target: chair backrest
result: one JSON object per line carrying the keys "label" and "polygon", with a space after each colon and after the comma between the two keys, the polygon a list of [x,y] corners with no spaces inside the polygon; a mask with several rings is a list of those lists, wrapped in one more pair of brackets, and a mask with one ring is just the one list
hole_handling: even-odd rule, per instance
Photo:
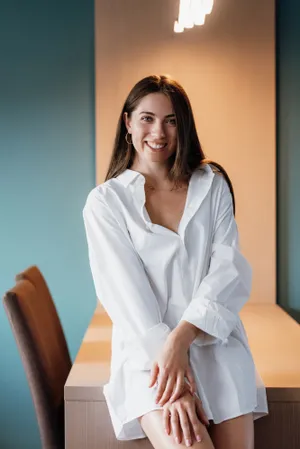
{"label": "chair backrest", "polygon": [[16,276],[16,285],[6,293],[3,299],[5,309],[9,319],[20,353],[28,381],[36,412],[43,449],[62,449],[64,445],[64,386],[71,367],[71,361],[63,330],[51,295],[43,276],[37,267],[34,266]]}

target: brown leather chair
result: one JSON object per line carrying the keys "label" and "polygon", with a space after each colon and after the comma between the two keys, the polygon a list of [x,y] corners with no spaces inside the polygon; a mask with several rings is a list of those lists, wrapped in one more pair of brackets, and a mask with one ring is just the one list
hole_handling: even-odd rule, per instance
{"label": "brown leather chair", "polygon": [[43,449],[64,449],[64,386],[71,367],[71,361],[63,330],[50,292],[43,276],[35,265],[16,276],[16,285],[6,293],[3,299],[5,309],[11,325],[23,363],[28,381],[36,413]]}

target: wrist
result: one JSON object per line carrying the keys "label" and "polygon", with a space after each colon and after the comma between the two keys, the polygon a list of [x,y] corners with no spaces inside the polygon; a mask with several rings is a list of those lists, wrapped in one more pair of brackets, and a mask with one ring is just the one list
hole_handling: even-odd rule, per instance
{"label": "wrist", "polygon": [[185,348],[187,351],[194,340],[201,332],[201,330],[192,324],[188,322],[183,320],[184,321],[180,321],[176,328],[175,327],[171,333],[170,333],[168,338],[170,338],[175,346],[179,346],[181,348]]}

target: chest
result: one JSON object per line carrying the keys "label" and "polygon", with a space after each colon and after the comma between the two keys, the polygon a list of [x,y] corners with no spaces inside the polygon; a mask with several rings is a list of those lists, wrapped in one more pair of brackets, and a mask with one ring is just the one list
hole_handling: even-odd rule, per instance
{"label": "chest", "polygon": [[187,197],[187,187],[179,191],[152,191],[146,192],[146,201],[145,206],[149,216],[153,224],[157,224],[169,229],[177,233],[179,225],[183,215]]}

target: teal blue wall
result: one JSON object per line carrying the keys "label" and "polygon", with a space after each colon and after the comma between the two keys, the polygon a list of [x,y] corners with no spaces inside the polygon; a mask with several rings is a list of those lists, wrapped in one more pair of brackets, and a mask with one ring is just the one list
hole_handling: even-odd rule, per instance
{"label": "teal blue wall", "polygon": [[277,114],[278,132],[278,147],[277,151],[278,161],[278,296],[278,302],[295,318],[300,322],[300,21],[300,3],[296,0],[282,0],[277,3],[277,74],[278,78],[277,85],[278,110]]}
{"label": "teal blue wall", "polygon": [[[94,184],[94,25],[93,0],[8,0],[1,2],[0,13],[0,231],[0,296],[13,285],[15,274],[32,264],[37,264],[45,275],[56,303],[67,338],[72,358],[76,353],[95,306],[95,296],[87,258],[87,252],[82,219],[82,210],[86,196]],[[2,304],[0,308],[0,449],[40,449],[39,435],[31,399],[20,358]]]}

